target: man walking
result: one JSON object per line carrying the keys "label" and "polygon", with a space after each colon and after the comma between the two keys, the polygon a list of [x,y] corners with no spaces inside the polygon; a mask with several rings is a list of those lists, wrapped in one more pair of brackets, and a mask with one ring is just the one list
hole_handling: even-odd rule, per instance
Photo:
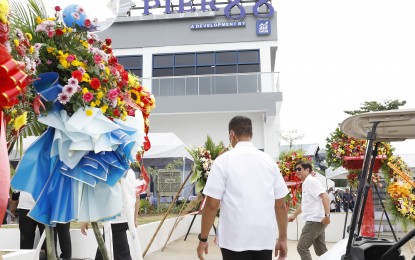
{"label": "man walking", "polygon": [[303,214],[303,218],[306,222],[304,226],[297,246],[297,250],[300,255],[302,260],[312,260],[309,249],[313,244],[315,252],[319,257],[327,251],[325,240],[325,228],[330,222],[330,208],[329,197],[321,184],[317,178],[311,176],[312,166],[310,162],[306,161],[298,161],[296,164],[296,172],[298,177],[303,181],[302,188],[302,200],[301,204],[292,215],[288,217],[288,221],[291,222],[301,213]]}
{"label": "man walking", "polygon": [[[198,237],[200,241],[197,249],[198,259],[203,260],[203,253],[208,254],[208,235],[213,223],[220,204],[220,216],[218,230],[218,243],[224,260],[272,260],[272,250],[275,249],[275,255],[284,260],[287,255],[287,216],[284,198],[289,191],[281,175],[277,165],[270,156],[259,150],[251,143],[252,134],[252,124],[249,118],[242,116],[236,116],[229,122],[229,137],[232,149],[218,157],[213,164],[203,193],[207,196],[202,217],[202,229]],[[278,226],[279,236],[277,241],[277,222]]]}

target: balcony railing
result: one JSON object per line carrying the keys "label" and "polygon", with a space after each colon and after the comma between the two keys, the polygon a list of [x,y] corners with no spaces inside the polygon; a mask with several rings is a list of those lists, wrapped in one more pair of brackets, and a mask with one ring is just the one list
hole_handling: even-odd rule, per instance
{"label": "balcony railing", "polygon": [[267,72],[265,73],[246,73],[224,74],[194,75],[169,77],[164,77],[142,78],[142,84],[147,87],[150,88],[154,96],[177,96],[200,95],[229,94],[251,93],[270,92],[279,92],[278,83],[278,72]]}

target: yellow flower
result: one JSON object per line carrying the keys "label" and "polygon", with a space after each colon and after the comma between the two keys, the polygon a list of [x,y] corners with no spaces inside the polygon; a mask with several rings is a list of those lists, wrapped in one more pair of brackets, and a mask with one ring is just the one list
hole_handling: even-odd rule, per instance
{"label": "yellow flower", "polygon": [[94,101],[89,104],[93,107],[96,107],[96,103]]}
{"label": "yellow flower", "polygon": [[90,77],[88,73],[84,73],[82,78],[82,82],[89,82],[90,81]]}
{"label": "yellow flower", "polygon": [[88,109],[85,111],[87,116],[92,116],[93,115],[93,111],[90,109]]}
{"label": "yellow flower", "polygon": [[43,22],[44,21],[40,18],[42,17],[37,16],[39,17],[36,17],[36,23],[39,24]]}
{"label": "yellow flower", "polygon": [[22,113],[24,114],[18,116],[15,120],[13,124],[14,130],[17,131],[27,123],[27,112]]}
{"label": "yellow flower", "polygon": [[30,46],[29,51],[30,54],[33,54],[34,50],[35,50],[33,46]]}
{"label": "yellow flower", "polygon": [[54,17],[48,17],[47,20],[54,21],[57,19]]}
{"label": "yellow flower", "polygon": [[101,100],[96,100],[95,102],[96,106],[100,106],[101,102]]}
{"label": "yellow flower", "polygon": [[69,34],[70,33],[74,30],[70,27],[68,29]]}
{"label": "yellow flower", "polygon": [[19,46],[19,41],[17,39],[13,39],[15,40],[13,41],[16,47]]}
{"label": "yellow flower", "polygon": [[102,99],[104,95],[102,91],[100,91],[97,93],[97,97],[95,97],[99,100]]}
{"label": "yellow flower", "polygon": [[82,93],[85,94],[89,92],[89,90],[88,89],[84,87],[82,90]]}
{"label": "yellow flower", "polygon": [[47,50],[47,52],[50,53],[52,53],[55,49],[56,48],[50,47],[48,45]]}
{"label": "yellow flower", "polygon": [[33,39],[32,35],[29,33],[25,33],[26,38],[30,41]]}
{"label": "yellow flower", "polygon": [[108,107],[107,105],[104,105],[100,108],[103,113],[105,113],[107,111]]}
{"label": "yellow flower", "polygon": [[77,67],[81,66],[82,64],[80,61],[76,60],[75,60],[71,62],[71,65]]}

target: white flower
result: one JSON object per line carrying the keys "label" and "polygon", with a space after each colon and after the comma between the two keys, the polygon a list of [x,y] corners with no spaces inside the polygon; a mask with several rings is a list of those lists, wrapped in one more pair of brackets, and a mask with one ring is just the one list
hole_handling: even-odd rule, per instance
{"label": "white flower", "polygon": [[42,46],[42,44],[40,43],[35,43],[34,46],[35,51],[39,51]]}
{"label": "white flower", "polygon": [[70,98],[73,94],[77,92],[79,86],[78,85],[74,85],[68,84],[63,87],[62,93],[64,93],[69,96],[67,97]]}
{"label": "white flower", "polygon": [[68,85],[77,86],[78,86],[79,83],[77,79],[72,77],[68,79]]}
{"label": "white flower", "polygon": [[62,104],[66,104],[69,100],[70,98],[66,93],[62,92],[63,93],[58,94],[58,101]]}

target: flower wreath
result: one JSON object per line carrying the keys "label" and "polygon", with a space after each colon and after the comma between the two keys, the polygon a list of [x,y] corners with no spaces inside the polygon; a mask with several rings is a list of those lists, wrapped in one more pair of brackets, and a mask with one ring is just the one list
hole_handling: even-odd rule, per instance
{"label": "flower wreath", "polygon": [[301,202],[301,185],[302,181],[297,177],[295,168],[295,164],[299,161],[312,161],[312,158],[308,156],[304,156],[302,151],[288,151],[290,152],[280,154],[280,159],[277,163],[280,170],[280,172],[288,186],[290,193],[286,198],[287,202],[287,206],[291,205],[295,208],[296,204]]}
{"label": "flower wreath", "polygon": [[[382,168],[387,186],[386,190],[388,195],[386,199],[387,201],[387,209],[406,227],[408,223],[415,224],[415,199],[414,188],[399,175],[394,172],[391,168],[386,165]],[[400,156],[391,156],[388,160],[388,162],[394,165],[398,170],[407,175],[410,180],[412,175],[410,169]]]}
{"label": "flower wreath", "polygon": [[[347,159],[356,158],[362,164],[366,149],[366,140],[350,137],[343,133],[339,127],[334,132],[329,135],[331,136],[325,140],[327,141],[326,148],[326,152],[327,156],[326,160],[329,167],[338,168],[342,166],[350,171],[350,172],[347,178],[351,187],[356,187],[358,183],[358,176],[361,171],[361,166],[354,165]],[[387,161],[392,155],[393,149],[389,143],[381,142],[378,148],[378,156],[379,160],[376,160],[376,164],[380,165]],[[378,173],[378,169],[375,169],[371,179],[375,183],[379,183],[380,177]]]}
{"label": "flower wreath", "polygon": [[190,183],[196,183],[196,193],[197,193],[203,190],[205,186],[214,160],[221,154],[227,151],[222,141],[217,145],[214,143],[210,136],[208,136],[204,146],[200,146],[192,149],[188,149],[188,153],[189,152],[193,158],[194,162],[193,169],[193,173],[190,179]]}

